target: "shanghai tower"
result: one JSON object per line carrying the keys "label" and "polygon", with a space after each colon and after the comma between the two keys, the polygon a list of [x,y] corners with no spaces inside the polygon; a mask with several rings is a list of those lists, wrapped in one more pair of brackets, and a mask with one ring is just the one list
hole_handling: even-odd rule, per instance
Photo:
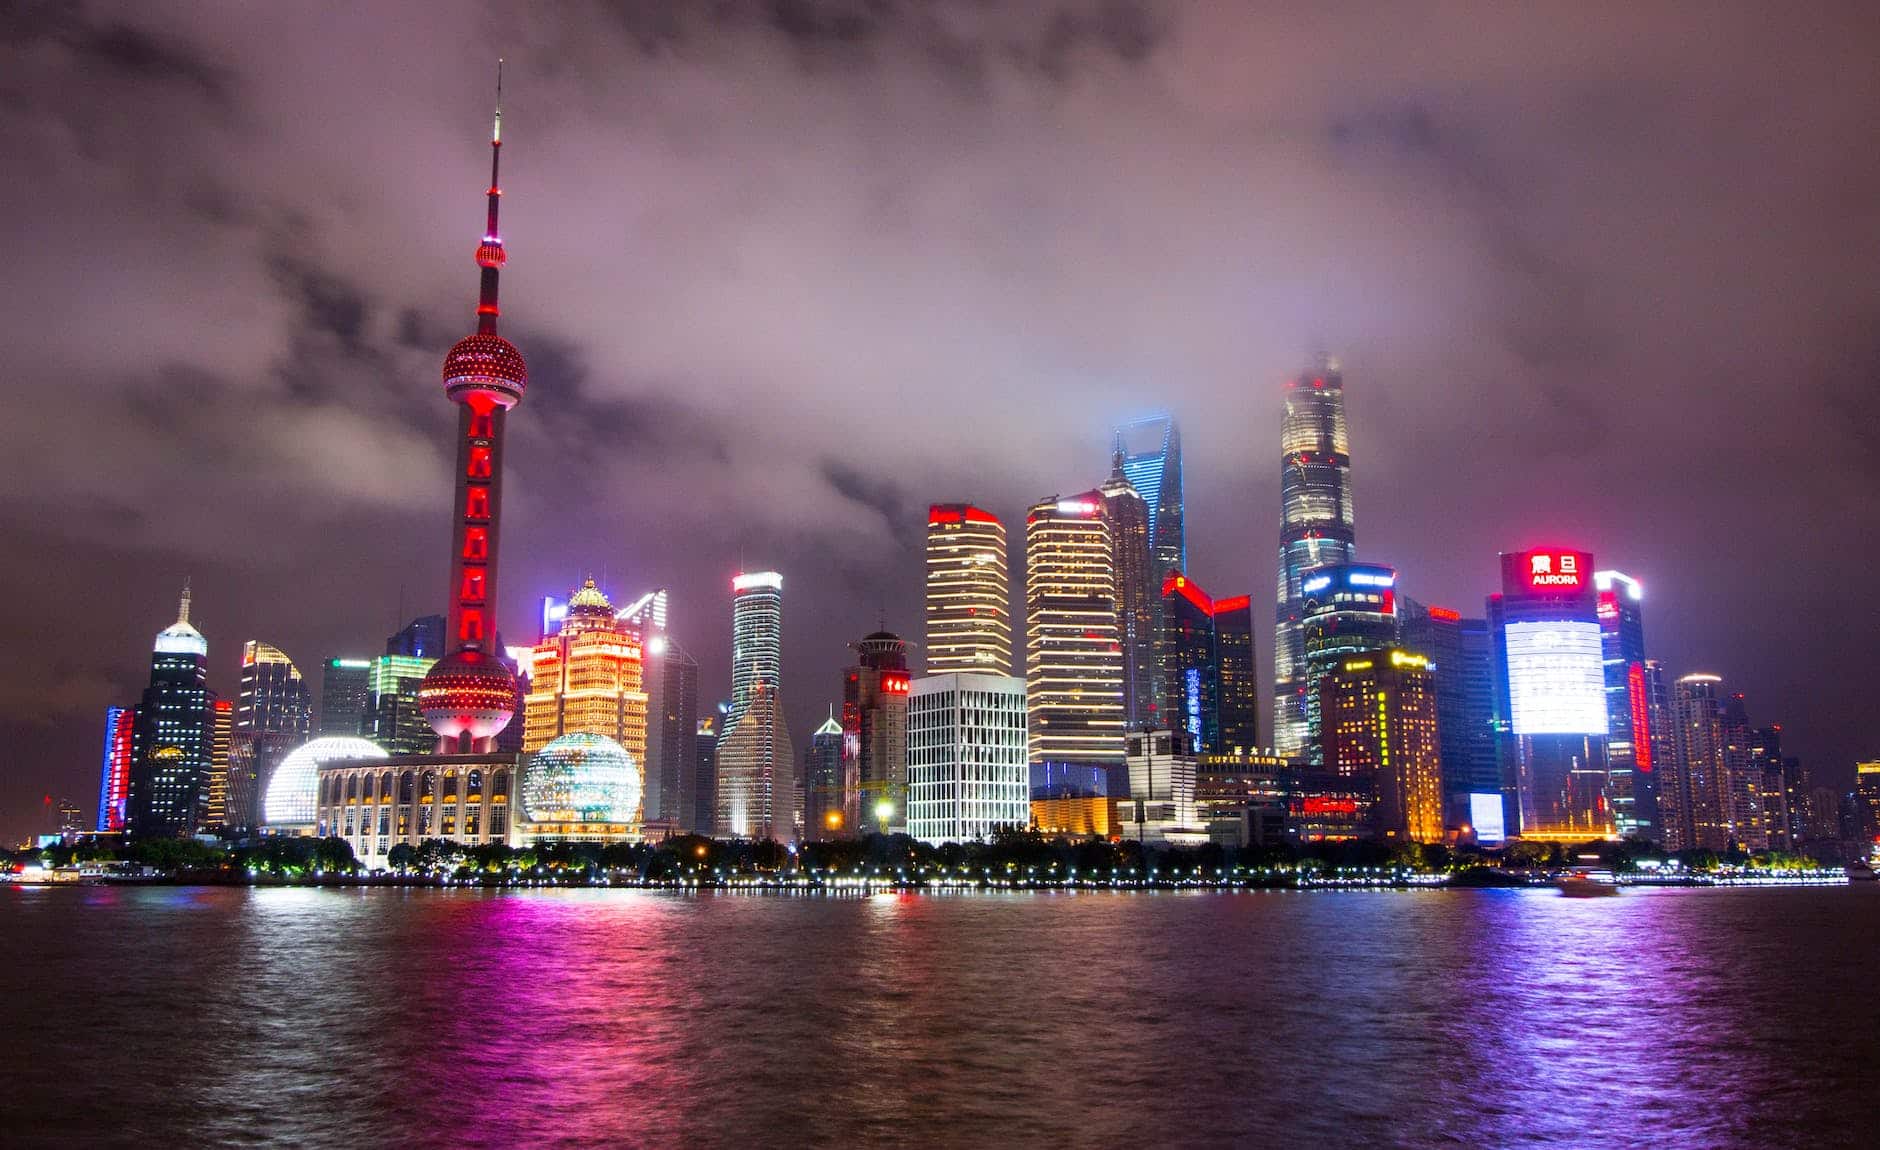
{"label": "shanghai tower", "polygon": [[474,256],[481,270],[476,332],[461,339],[448,353],[441,372],[445,396],[459,407],[447,645],[450,653],[434,664],[422,682],[418,696],[423,716],[438,735],[438,753],[492,751],[495,738],[514,716],[517,692],[515,676],[499,657],[496,628],[496,587],[504,433],[507,411],[519,402],[526,387],[526,367],[518,349],[498,334],[498,277],[507,259],[497,223],[501,193],[498,176],[501,120],[499,66],[498,105],[494,122],[486,226]]}
{"label": "shanghai tower", "polygon": [[1280,755],[1292,757],[1307,753],[1307,677],[1304,654],[1301,583],[1304,573],[1318,567],[1351,562],[1354,556],[1354,532],[1346,422],[1340,365],[1330,357],[1321,357],[1313,371],[1287,382],[1282,430],[1282,522],[1279,554],[1274,664],[1274,748]]}

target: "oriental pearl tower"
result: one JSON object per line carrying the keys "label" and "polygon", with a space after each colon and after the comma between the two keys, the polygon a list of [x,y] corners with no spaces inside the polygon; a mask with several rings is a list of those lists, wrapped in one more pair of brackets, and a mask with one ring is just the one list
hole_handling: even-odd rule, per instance
{"label": "oriental pearl tower", "polygon": [[513,344],[498,335],[498,277],[506,257],[498,226],[501,70],[499,64],[486,230],[475,252],[481,276],[476,332],[460,340],[445,357],[442,374],[445,395],[459,407],[459,422],[447,643],[451,652],[433,665],[419,689],[421,714],[438,735],[437,753],[486,753],[514,715],[517,683],[512,671],[496,656],[496,583],[504,429],[507,412],[520,401],[526,386],[525,360]]}

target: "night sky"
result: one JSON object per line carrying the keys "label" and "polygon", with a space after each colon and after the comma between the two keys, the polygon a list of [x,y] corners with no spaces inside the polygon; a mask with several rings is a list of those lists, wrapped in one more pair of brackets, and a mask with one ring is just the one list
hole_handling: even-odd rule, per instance
{"label": "night sky", "polygon": [[1166,408],[1185,432],[1191,571],[1209,591],[1271,601],[1277,552],[1280,383],[1323,347],[1345,361],[1360,557],[1398,565],[1407,594],[1479,615],[1502,549],[1576,545],[1645,581],[1647,645],[1672,673],[1715,670],[1836,785],[1880,745],[1873,700],[1880,471],[1880,5],[1604,5],[810,4],[779,2],[661,5],[10,4],[0,10],[0,214],[6,223],[4,483],[0,527],[0,836],[37,830],[43,793],[95,803],[103,708],[134,701],[188,575],[216,689],[232,694],[242,640],[275,642],[315,678],[325,656],[375,654],[403,615],[443,609],[454,415],[438,384],[443,352],[472,326],[495,57],[506,55],[503,330],[528,356],[531,386],[511,425],[501,576],[506,638],[533,640],[533,601],[595,572],[617,596],[670,586],[675,635],[701,659],[708,696],[729,692],[729,576],[741,566],[786,574],[785,693],[799,744],[838,692],[844,643],[885,622],[918,639],[925,504],[969,498],[1007,517],[1019,571],[1024,506],[1101,480],[1113,422]]}

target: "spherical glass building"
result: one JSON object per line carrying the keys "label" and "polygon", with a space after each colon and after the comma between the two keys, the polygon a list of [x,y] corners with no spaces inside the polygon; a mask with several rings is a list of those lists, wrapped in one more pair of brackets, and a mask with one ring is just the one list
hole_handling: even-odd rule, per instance
{"label": "spherical glass building", "polygon": [[627,823],[635,820],[643,796],[640,770],[624,747],[610,738],[590,733],[571,733],[555,738],[536,752],[524,770],[522,794],[527,819],[539,823]]}
{"label": "spherical glass building", "polygon": [[344,736],[328,736],[311,740],[286,755],[276,767],[268,784],[264,800],[264,822],[271,828],[288,829],[310,827],[315,823],[318,792],[318,770],[323,764],[387,758],[387,753],[375,744],[363,738]]}

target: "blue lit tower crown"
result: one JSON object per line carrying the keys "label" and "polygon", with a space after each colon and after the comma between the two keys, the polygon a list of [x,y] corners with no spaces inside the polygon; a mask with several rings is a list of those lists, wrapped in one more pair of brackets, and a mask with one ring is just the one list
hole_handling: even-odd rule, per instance
{"label": "blue lit tower crown", "polygon": [[500,661],[496,647],[496,587],[504,426],[507,411],[520,401],[526,387],[526,368],[520,352],[498,333],[498,276],[507,259],[499,231],[500,73],[499,69],[486,228],[475,255],[482,274],[475,333],[460,340],[447,354],[442,371],[445,394],[460,409],[447,643],[451,652],[433,665],[418,693],[423,716],[439,736],[438,751],[488,751],[514,714],[517,685],[513,673]]}

